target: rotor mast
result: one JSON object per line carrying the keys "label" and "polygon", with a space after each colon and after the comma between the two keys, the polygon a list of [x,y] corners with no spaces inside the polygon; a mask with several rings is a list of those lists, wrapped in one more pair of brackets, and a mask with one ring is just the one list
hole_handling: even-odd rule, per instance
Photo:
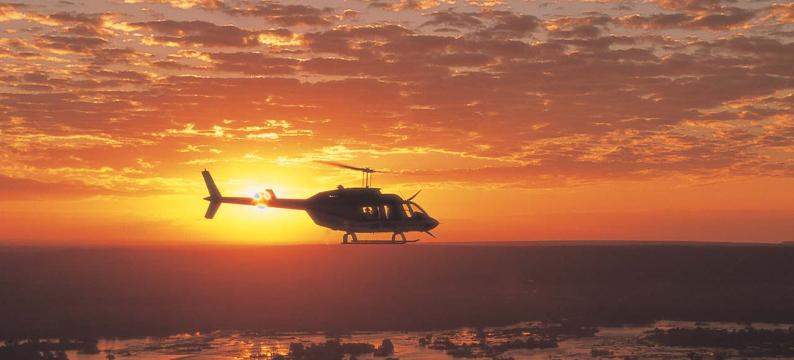
{"label": "rotor mast", "polygon": [[375,171],[371,169],[365,167],[362,171],[362,186],[366,188],[369,188],[371,184],[372,176],[372,175]]}
{"label": "rotor mast", "polygon": [[336,167],[358,171],[362,172],[362,187],[367,188],[371,187],[372,181],[372,174],[376,172],[385,172],[383,171],[376,170],[366,167],[362,168],[335,162],[327,161],[319,161],[319,160],[315,162],[327,165]]}

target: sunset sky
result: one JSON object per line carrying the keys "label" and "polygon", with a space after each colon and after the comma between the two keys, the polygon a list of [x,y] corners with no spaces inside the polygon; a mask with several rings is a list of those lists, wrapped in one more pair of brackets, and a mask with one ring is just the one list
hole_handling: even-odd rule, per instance
{"label": "sunset sky", "polygon": [[759,0],[595,0],[573,1],[427,0],[270,1],[226,0],[22,0],[0,6],[0,244],[36,245],[216,243],[233,244],[338,243],[342,234],[315,226],[304,212],[223,205],[214,220],[204,220],[206,190],[199,171],[209,168],[224,196],[249,196],[270,187],[281,197],[308,197],[319,191],[360,184],[360,174],[317,164],[316,160],[339,161],[393,172],[374,176],[374,185],[405,197],[422,188],[416,201],[441,222],[432,241],[579,240],[676,240],[774,242],[794,239],[794,3]]}

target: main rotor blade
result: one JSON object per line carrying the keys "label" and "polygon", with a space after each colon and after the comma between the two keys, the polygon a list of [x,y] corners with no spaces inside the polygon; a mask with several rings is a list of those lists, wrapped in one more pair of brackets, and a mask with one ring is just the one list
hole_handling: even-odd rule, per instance
{"label": "main rotor blade", "polygon": [[429,231],[423,231],[432,237],[435,238],[437,238],[434,234]]}
{"label": "main rotor blade", "polygon": [[367,172],[365,173],[379,172],[373,169],[357,167],[349,165],[336,162],[319,160],[316,160],[315,162],[331,166],[353,170]]}
{"label": "main rotor blade", "polygon": [[422,190],[421,189],[418,191],[406,200],[406,201],[410,201],[416,197]]}

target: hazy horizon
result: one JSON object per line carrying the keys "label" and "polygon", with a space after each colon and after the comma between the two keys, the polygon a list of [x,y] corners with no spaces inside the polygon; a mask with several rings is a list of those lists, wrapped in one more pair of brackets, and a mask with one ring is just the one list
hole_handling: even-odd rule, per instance
{"label": "hazy horizon", "polygon": [[[37,241],[33,243],[26,241],[6,241],[0,245],[0,250],[37,249],[51,249],[56,250],[90,248],[103,249],[125,248],[136,249],[203,248],[221,248],[225,247],[238,248],[247,248],[332,246],[341,245],[337,239],[331,238],[323,242],[287,243],[269,243],[265,242],[237,243],[227,243],[184,241],[172,241],[168,242],[155,240],[148,242],[136,241],[115,243],[101,242],[86,242],[64,243],[60,241]],[[462,241],[431,241],[414,242],[411,246],[542,246],[652,246],[663,245],[674,246],[678,245],[707,246],[790,246],[794,241],[787,240],[775,242],[739,241],[708,241],[686,240],[519,240],[497,241],[482,240]],[[353,244],[348,246],[366,246]]]}
{"label": "hazy horizon", "polygon": [[444,245],[422,246],[294,246],[248,247],[72,248],[0,249],[0,338],[163,335],[219,329],[293,331],[413,330],[446,329],[461,326],[495,326],[527,321],[570,321],[577,324],[619,324],[669,320],[794,323],[790,278],[794,265],[790,260],[794,246],[683,246],[663,244],[655,246],[464,246]]}

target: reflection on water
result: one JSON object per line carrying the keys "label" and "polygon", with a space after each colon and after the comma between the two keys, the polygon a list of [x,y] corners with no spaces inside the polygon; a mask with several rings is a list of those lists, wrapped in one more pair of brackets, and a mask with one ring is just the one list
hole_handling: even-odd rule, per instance
{"label": "reflection on water", "polygon": [[[487,343],[489,348],[518,343],[544,335],[543,332],[553,333],[557,341],[557,347],[508,349],[498,354],[478,354],[490,357],[524,359],[576,358],[589,359],[602,357],[619,358],[691,358],[693,354],[706,358],[724,357],[728,358],[740,355],[735,349],[713,349],[701,347],[671,346],[660,346],[646,340],[647,333],[655,329],[667,330],[675,328],[692,329],[699,327],[728,330],[738,330],[747,328],[748,324],[727,323],[702,323],[675,321],[661,321],[643,326],[599,327],[595,333],[562,331],[557,328],[539,323],[522,323],[511,326],[480,329],[468,328],[431,332],[362,332],[341,336],[332,336],[319,333],[270,333],[219,331],[208,333],[181,334],[163,338],[113,339],[101,339],[98,345],[100,352],[96,354],[82,354],[75,351],[67,352],[69,359],[94,360],[113,358],[120,359],[194,359],[198,360],[221,359],[276,359],[283,358],[290,353],[290,344],[300,343],[305,346],[324,343],[329,340],[338,340],[342,343],[364,343],[377,347],[385,339],[390,339],[394,344],[394,354],[390,357],[404,359],[453,359],[451,352],[434,345],[441,340],[447,344],[477,347]],[[790,329],[790,324],[755,324],[751,326],[756,329]],[[372,353],[356,356],[360,359],[375,359]],[[479,357],[476,351],[469,357]]]}

